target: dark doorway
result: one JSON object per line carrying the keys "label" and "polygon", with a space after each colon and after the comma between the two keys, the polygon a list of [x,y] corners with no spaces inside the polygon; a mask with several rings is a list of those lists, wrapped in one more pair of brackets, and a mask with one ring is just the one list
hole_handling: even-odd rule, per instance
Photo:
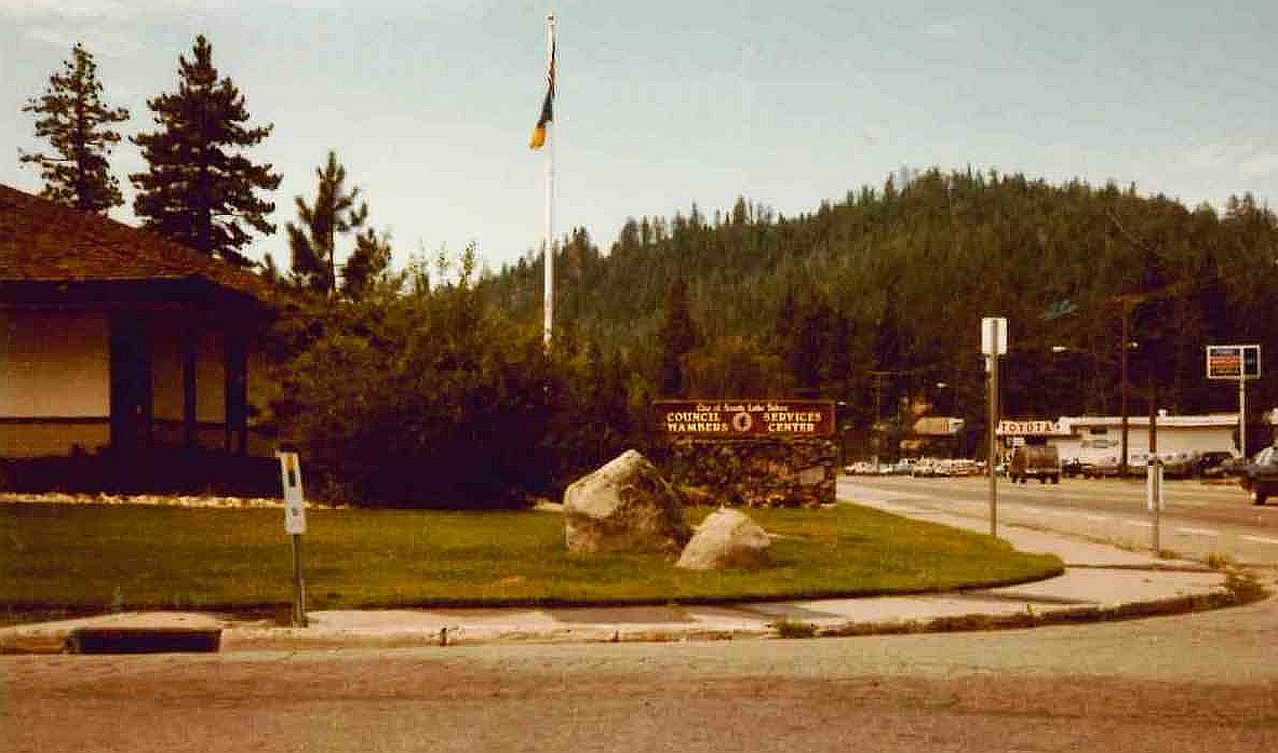
{"label": "dark doorway", "polygon": [[150,447],[153,410],[150,343],[145,319],[136,313],[118,313],[112,316],[110,329],[111,383],[111,443],[113,449],[123,452],[135,452]]}

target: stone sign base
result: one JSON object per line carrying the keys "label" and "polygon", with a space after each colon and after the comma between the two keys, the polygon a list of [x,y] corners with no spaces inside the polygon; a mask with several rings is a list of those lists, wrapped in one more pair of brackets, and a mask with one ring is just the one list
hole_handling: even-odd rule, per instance
{"label": "stone sign base", "polygon": [[668,478],[683,491],[689,503],[712,505],[782,506],[791,507],[816,506],[835,502],[839,451],[837,443],[829,438],[722,440],[676,438],[665,442],[663,465]]}

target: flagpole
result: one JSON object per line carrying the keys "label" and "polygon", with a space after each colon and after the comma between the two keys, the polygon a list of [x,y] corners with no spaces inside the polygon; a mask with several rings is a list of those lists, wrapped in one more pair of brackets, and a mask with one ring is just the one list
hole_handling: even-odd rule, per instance
{"label": "flagpole", "polygon": [[[547,135],[545,189],[545,223],[544,258],[545,277],[544,284],[544,318],[543,329],[544,343],[548,348],[552,339],[554,316],[554,250],[553,246],[554,230],[554,163],[555,139],[550,137],[554,126],[553,119],[546,123]],[[555,35],[556,19],[553,12],[547,16],[548,59],[554,66]]]}

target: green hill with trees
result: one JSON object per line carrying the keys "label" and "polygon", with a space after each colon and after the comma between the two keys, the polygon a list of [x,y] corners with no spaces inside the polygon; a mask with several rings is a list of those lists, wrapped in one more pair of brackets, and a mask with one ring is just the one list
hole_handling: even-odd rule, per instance
{"label": "green hill with trees", "polygon": [[[782,217],[742,199],[728,212],[706,217],[695,204],[687,214],[629,221],[606,253],[578,229],[567,236],[557,254],[557,324],[571,343],[590,343],[627,372],[633,406],[672,392],[685,396],[801,394],[847,402],[843,420],[856,431],[897,412],[906,398],[925,398],[947,413],[966,416],[968,433],[978,437],[983,425],[984,364],[979,352],[979,323],[983,316],[1008,317],[1012,350],[1003,363],[1005,415],[1050,418],[1065,414],[1117,413],[1122,319],[1128,317],[1133,412],[1144,412],[1151,382],[1157,382],[1159,406],[1175,413],[1237,410],[1236,389],[1205,379],[1205,344],[1260,343],[1263,353],[1278,354],[1278,220],[1249,196],[1232,199],[1222,213],[1204,205],[1192,210],[1166,197],[1075,182],[1058,186],[1016,175],[931,171],[890,178],[880,190],[865,188],[799,217]],[[541,304],[541,261],[531,257],[485,278],[480,286],[489,299],[518,319],[534,319]],[[1278,404],[1276,381],[1268,377],[1251,388],[1257,410]],[[679,337],[672,337],[671,322],[688,321]],[[671,363],[681,366],[681,379],[669,377]]]}

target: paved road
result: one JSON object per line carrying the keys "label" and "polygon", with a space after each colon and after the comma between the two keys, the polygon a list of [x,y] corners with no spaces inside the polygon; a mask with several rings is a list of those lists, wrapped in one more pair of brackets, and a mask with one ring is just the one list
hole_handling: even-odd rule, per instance
{"label": "paved road", "polygon": [[[0,750],[9,753],[80,751],[180,752],[265,751],[688,751],[841,751],[990,751],[1257,752],[1278,750],[1278,598],[1246,607],[1170,618],[1004,632],[806,640],[750,640],[657,644],[487,645],[397,650],[277,651],[198,655],[104,656],[0,656]],[[895,493],[900,500],[928,499],[918,485]],[[980,507],[964,487],[956,505]],[[1272,588],[1276,573],[1262,572]]]}
{"label": "paved road", "polygon": [[[1237,563],[1261,566],[1278,566],[1278,504],[1254,507],[1235,485],[1207,485],[1197,481],[1167,481],[1165,487],[1165,508],[1159,523],[1162,548],[1203,560],[1214,554],[1225,554]],[[1065,479],[1059,485],[1041,484],[1014,485],[1001,479],[998,486],[999,521],[1028,525],[1146,549],[1152,545],[1152,521],[1145,507],[1144,481]],[[840,481],[839,498],[873,501],[888,509],[920,507],[988,520],[988,479],[982,478],[847,477]]]}
{"label": "paved road", "polygon": [[832,639],[650,644],[504,645],[403,650],[112,657],[96,656],[0,656],[0,749],[10,753],[234,751],[711,751],[990,751],[1257,752],[1278,750],[1278,599],[1246,607],[1187,616],[1108,624],[989,633]]}

